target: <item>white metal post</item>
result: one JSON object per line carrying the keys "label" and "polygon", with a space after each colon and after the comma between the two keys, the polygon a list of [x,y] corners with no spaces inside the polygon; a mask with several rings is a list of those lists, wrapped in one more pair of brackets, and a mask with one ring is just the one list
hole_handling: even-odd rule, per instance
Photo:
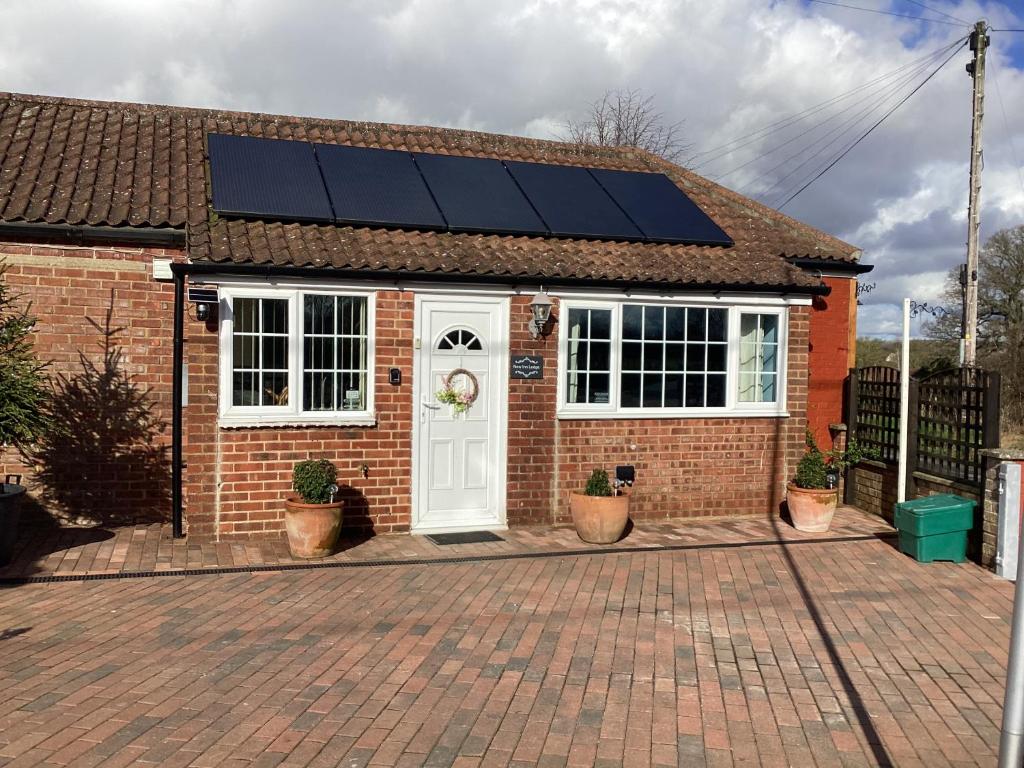
{"label": "white metal post", "polygon": [[1024,762],[1024,590],[1021,585],[1024,580],[1024,552],[1018,552],[1017,576],[1010,642],[999,757],[998,768],[1020,768]]}
{"label": "white metal post", "polygon": [[909,411],[910,354],[910,313],[911,301],[908,297],[903,302],[903,315],[901,359],[900,372],[900,412],[897,489],[897,501],[902,502],[906,500],[907,455],[908,445]]}

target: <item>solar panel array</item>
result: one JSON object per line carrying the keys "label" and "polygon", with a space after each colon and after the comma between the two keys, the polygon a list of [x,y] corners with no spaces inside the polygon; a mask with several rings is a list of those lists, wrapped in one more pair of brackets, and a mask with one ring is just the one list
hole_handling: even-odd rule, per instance
{"label": "solar panel array", "polygon": [[208,139],[213,208],[219,213],[244,217],[444,231],[549,236],[591,239],[716,245],[731,245],[733,240],[664,174],[624,171],[400,151],[225,135],[210,133]]}

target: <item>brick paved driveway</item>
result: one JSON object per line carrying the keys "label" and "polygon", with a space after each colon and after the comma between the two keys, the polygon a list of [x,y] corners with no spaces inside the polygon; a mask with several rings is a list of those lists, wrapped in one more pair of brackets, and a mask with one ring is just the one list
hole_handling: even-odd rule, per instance
{"label": "brick paved driveway", "polygon": [[216,574],[23,585],[0,590],[0,765],[105,765],[152,764],[183,766],[542,765],[994,765],[1012,588],[974,565],[917,565],[881,541],[769,545],[670,552],[568,556],[447,564],[438,563],[249,574]]}

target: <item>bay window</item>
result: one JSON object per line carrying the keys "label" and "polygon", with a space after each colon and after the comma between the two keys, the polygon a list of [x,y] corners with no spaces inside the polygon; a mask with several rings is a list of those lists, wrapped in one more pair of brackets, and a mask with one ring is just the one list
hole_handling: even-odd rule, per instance
{"label": "bay window", "polygon": [[225,424],[351,424],[372,423],[372,294],[227,287],[221,289],[221,422]]}
{"label": "bay window", "polygon": [[769,308],[658,302],[626,299],[621,301],[579,300],[562,298],[560,323],[559,414],[563,416],[594,417],[778,414],[784,413],[784,353],[786,308],[779,306]]}

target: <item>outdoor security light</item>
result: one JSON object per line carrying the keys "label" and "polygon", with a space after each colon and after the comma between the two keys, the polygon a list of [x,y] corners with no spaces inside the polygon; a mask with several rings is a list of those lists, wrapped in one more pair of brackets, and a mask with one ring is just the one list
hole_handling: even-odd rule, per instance
{"label": "outdoor security light", "polygon": [[542,287],[540,292],[534,295],[529,305],[532,314],[532,318],[528,326],[529,330],[534,339],[544,335],[547,324],[550,318],[553,305],[552,301]]}

